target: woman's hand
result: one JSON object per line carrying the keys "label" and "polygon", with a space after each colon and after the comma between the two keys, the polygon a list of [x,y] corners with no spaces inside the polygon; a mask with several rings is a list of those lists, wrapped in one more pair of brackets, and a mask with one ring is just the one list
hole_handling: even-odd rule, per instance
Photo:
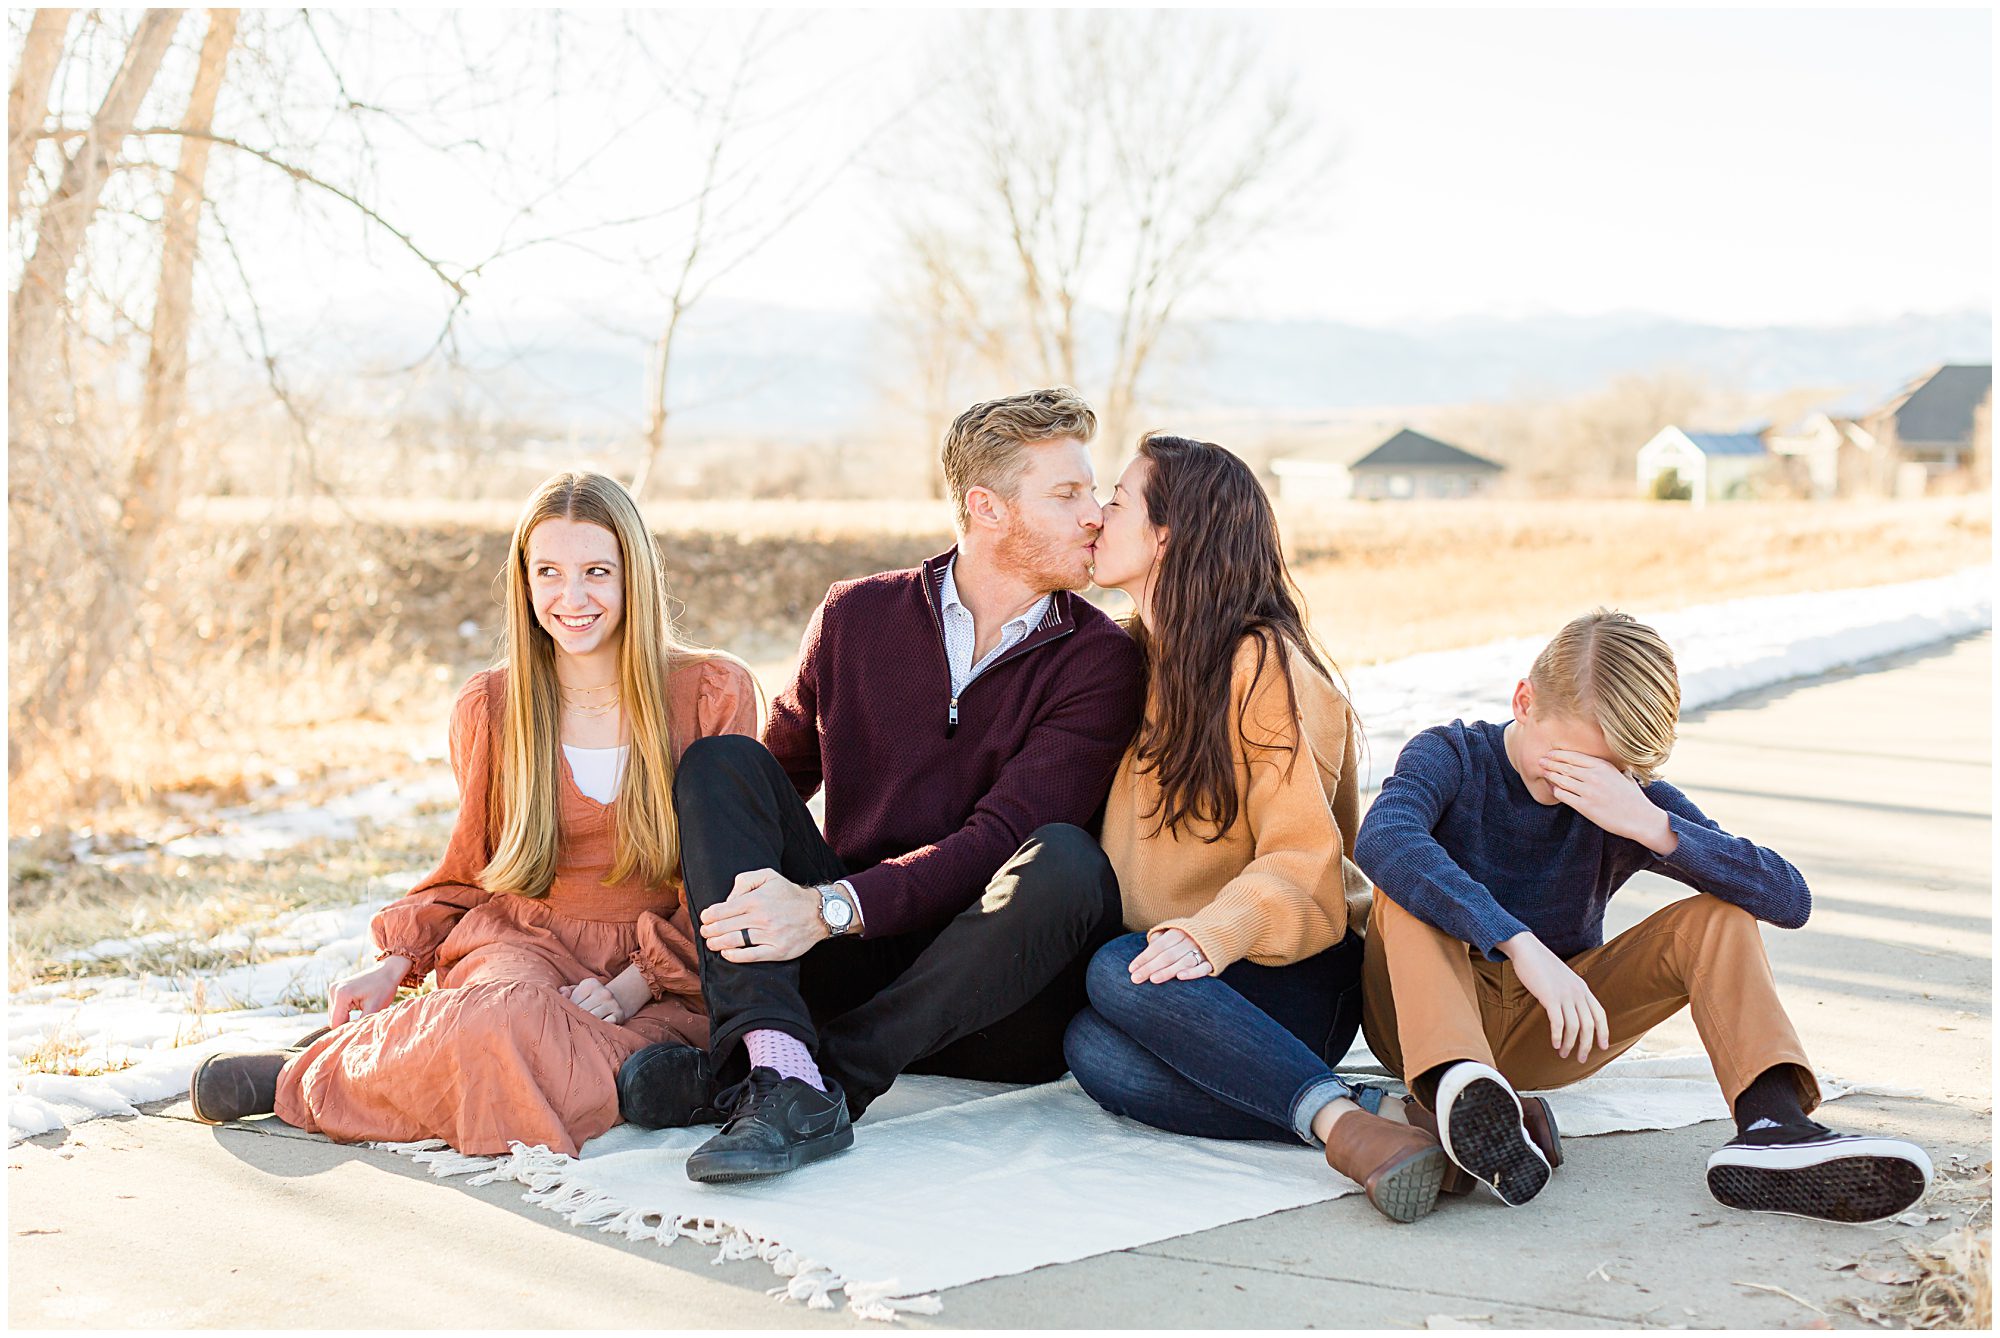
{"label": "woman's hand", "polygon": [[575,985],[560,987],[559,992],[576,1006],[604,1021],[615,1024],[623,1022],[628,1015],[624,1007],[608,985],[594,978],[587,977]]}
{"label": "woman's hand", "polygon": [[352,1013],[368,1014],[386,1007],[394,998],[397,988],[413,964],[407,957],[393,955],[384,959],[375,966],[346,977],[335,983],[330,993],[329,1024],[337,1027],[349,1021]]}
{"label": "woman's hand", "polygon": [[560,994],[588,1012],[614,1024],[624,1023],[652,1000],[651,987],[635,962],[608,982],[600,982],[593,978],[587,978],[576,985],[559,987]]}
{"label": "woman's hand", "polygon": [[1129,969],[1133,983],[1162,983],[1169,980],[1193,980],[1212,973],[1212,968],[1199,947],[1180,929],[1169,929],[1152,937],[1145,948],[1131,962]]}
{"label": "woman's hand", "polygon": [[1511,961],[1524,988],[1542,1005],[1551,1022],[1551,1044],[1564,1059],[1575,1049],[1578,1063],[1586,1063],[1593,1047],[1607,1051],[1612,1040],[1606,1013],[1585,982],[1559,957],[1531,933],[1522,933],[1498,945]]}

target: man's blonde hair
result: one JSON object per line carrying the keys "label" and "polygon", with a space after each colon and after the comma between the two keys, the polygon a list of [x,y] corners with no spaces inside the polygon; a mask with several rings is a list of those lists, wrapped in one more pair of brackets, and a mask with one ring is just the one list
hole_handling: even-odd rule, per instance
{"label": "man's blonde hair", "polygon": [[1529,674],[1539,712],[1596,722],[1619,763],[1641,784],[1650,783],[1667,760],[1675,743],[1680,690],[1673,652],[1659,633],[1624,613],[1601,608],[1570,622],[1539,654]]}
{"label": "man's blonde hair", "polygon": [[941,453],[943,473],[953,501],[958,529],[963,533],[969,528],[969,512],[965,498],[970,487],[985,487],[1012,501],[1025,466],[1027,445],[1062,438],[1074,438],[1087,444],[1097,429],[1096,415],[1073,388],[1058,386],[978,403],[959,415],[946,434]]}

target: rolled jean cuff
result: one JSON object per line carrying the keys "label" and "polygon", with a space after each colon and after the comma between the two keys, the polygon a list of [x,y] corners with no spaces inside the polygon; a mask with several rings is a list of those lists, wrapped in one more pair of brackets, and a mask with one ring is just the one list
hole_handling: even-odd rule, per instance
{"label": "rolled jean cuff", "polygon": [[1338,1075],[1329,1074],[1305,1087],[1294,1100],[1292,1108],[1292,1128],[1305,1143],[1315,1146],[1319,1143],[1312,1130],[1312,1122],[1319,1112],[1333,1100],[1344,1098],[1360,1101],[1360,1094]]}

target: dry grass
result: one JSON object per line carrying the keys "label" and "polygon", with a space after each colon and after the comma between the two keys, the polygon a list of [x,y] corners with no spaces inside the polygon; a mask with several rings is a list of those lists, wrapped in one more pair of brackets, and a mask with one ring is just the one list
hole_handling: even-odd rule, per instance
{"label": "dry grass", "polygon": [[1921,1275],[1908,1294],[1902,1313],[1915,1328],[1990,1330],[1993,1326],[1991,1224],[1979,1228],[1967,1225],[1927,1245],[1908,1247]]}
{"label": "dry grass", "polygon": [[[512,519],[512,504],[350,500],[274,514],[267,501],[218,499],[188,509],[196,534],[171,585],[181,601],[153,630],[188,639],[154,656],[174,660],[177,690],[164,694],[121,685],[81,727],[31,755],[31,767],[10,783],[10,835],[141,826],[163,806],[234,802],[281,770],[393,776],[441,749],[448,706],[462,677],[489,659],[497,616],[492,587]],[[1281,505],[1281,520],[1315,621],[1336,659],[1346,667],[1514,635],[1544,634],[1597,603],[1653,610],[1730,597],[1881,583],[1937,575],[1991,559],[1991,507],[1986,498],[1940,498],[1906,503],[1742,503],[1705,508],[1638,502],[1501,502]],[[688,634],[751,659],[773,688],[788,674],[799,631],[829,581],[915,562],[950,542],[946,509],[931,502],[701,501],[650,505]],[[264,548],[290,555],[280,576],[260,575]],[[276,627],[270,601],[280,586],[295,603]]]}
{"label": "dry grass", "polygon": [[93,1053],[90,1044],[70,1027],[64,1025],[47,1034],[22,1058],[24,1066],[28,1072],[66,1076],[95,1077],[133,1067],[135,1060],[112,1061],[107,1055]]}
{"label": "dry grass", "polygon": [[1630,609],[1665,610],[1729,598],[1873,585],[1940,575],[1991,561],[1991,507],[1985,498],[1952,498],[1900,504],[1743,503],[1704,508],[1637,502],[1489,502],[1281,508],[1281,518],[1293,552],[1293,567],[1321,635],[1342,664],[1358,665],[1512,636],[1552,634],[1565,621],[1601,603]]}
{"label": "dry grass", "polygon": [[[374,876],[432,865],[442,847],[447,825],[427,820],[362,834],[353,841],[313,843],[256,860],[155,858],[134,867],[113,868],[73,859],[43,842],[18,845],[10,862],[8,937],[8,989],[113,974],[148,973],[173,976],[251,964],[269,957],[254,939],[235,947],[217,948],[213,938],[294,910],[352,904]],[[164,931],[163,939],[102,960],[64,960],[64,954],[107,939],[132,938]]]}

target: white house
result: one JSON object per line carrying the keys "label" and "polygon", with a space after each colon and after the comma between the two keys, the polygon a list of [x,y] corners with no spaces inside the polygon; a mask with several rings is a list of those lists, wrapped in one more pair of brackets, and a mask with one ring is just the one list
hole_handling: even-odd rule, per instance
{"label": "white house", "polygon": [[1880,471],[1876,437],[1856,417],[1821,408],[1768,437],[1767,445],[1774,457],[1795,461],[1814,499],[1823,499],[1873,491]]}
{"label": "white house", "polygon": [[1748,498],[1753,478],[1766,466],[1771,456],[1761,435],[1754,433],[1726,433],[1691,432],[1669,425],[1639,449],[1637,460],[1637,482],[1640,495],[1650,497],[1658,495],[1664,477],[1670,473],[1686,488],[1685,496],[1698,507],[1712,500]]}

